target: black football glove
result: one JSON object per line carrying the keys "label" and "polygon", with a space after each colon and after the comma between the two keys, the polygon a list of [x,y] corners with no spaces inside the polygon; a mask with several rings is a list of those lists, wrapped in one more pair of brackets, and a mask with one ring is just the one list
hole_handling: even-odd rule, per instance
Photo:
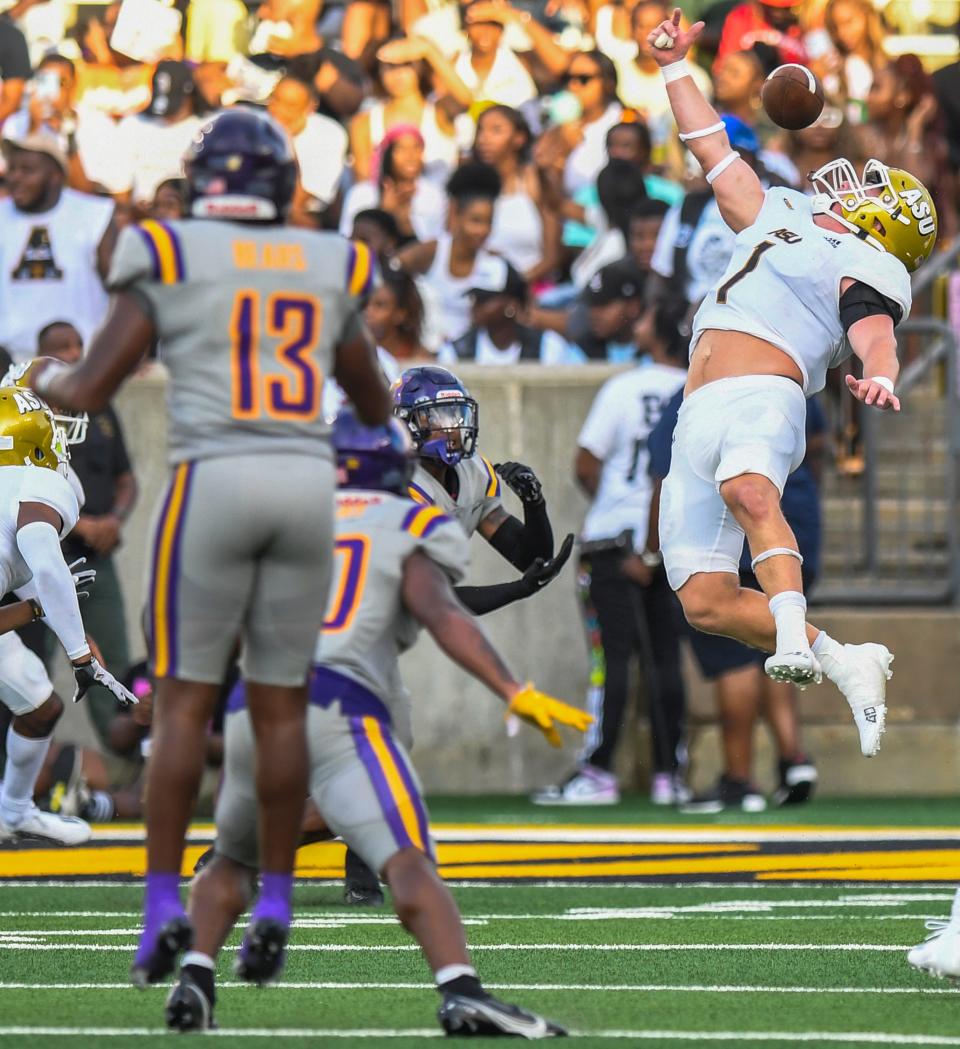
{"label": "black football glove", "polygon": [[124,708],[139,704],[137,698],[128,690],[108,671],[100,663],[95,657],[91,656],[90,661],[80,664],[73,663],[73,667],[76,683],[76,689],[73,696],[73,703],[79,702],[86,694],[93,685],[98,684],[109,690]]}
{"label": "black football glove", "polygon": [[574,535],[571,533],[566,536],[563,543],[555,555],[549,559],[537,558],[523,574],[521,581],[528,595],[532,595],[547,585],[558,575],[569,558],[573,547]]}
{"label": "black football glove", "polygon": [[537,505],[543,503],[542,487],[541,483],[531,468],[523,464],[515,462],[506,462],[495,465],[495,471],[524,504],[533,504]]}

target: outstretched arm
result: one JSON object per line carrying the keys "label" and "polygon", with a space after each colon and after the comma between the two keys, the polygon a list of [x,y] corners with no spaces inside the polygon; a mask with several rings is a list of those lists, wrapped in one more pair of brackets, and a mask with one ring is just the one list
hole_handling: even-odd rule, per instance
{"label": "outstretched arm", "polygon": [[[650,33],[648,39],[655,59],[662,69],[672,110],[683,141],[699,162],[712,186],[722,216],[731,229],[738,232],[754,222],[763,203],[764,191],[756,173],[731,148],[726,132],[716,111],[703,95],[689,72],[685,56],[704,28],[704,22],[698,22],[685,31],[679,27],[681,11],[676,7],[672,20],[666,20]],[[664,46],[667,39],[673,44]]]}
{"label": "outstretched arm", "polygon": [[858,321],[851,326],[847,334],[854,353],[863,363],[864,379],[859,380],[851,374],[845,376],[846,385],[853,396],[864,403],[882,410],[891,409],[900,412],[900,402],[893,391],[899,372],[899,366],[893,320],[888,315],[874,314]]}

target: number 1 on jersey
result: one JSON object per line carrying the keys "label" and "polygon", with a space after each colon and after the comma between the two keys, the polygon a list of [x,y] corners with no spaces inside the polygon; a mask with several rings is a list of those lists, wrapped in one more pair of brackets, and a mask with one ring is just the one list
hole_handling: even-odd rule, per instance
{"label": "number 1 on jersey", "polygon": [[754,248],[744,265],[717,289],[716,300],[718,304],[726,304],[728,294],[732,287],[757,268],[760,258],[764,252],[775,246],[773,241],[764,240],[758,243]]}
{"label": "number 1 on jersey", "polygon": [[[243,290],[236,295],[231,320],[232,394],[233,416],[238,419],[257,420],[265,417],[287,421],[309,421],[320,412],[323,378],[315,357],[321,333],[322,305],[314,296],[274,294],[269,296],[263,310],[260,294],[253,290]],[[277,373],[261,378],[261,333],[280,341],[274,353],[282,369]]]}

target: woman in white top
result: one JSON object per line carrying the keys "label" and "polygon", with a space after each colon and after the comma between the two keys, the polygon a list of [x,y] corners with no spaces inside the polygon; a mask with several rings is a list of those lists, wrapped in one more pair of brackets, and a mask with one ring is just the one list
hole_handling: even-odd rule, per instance
{"label": "woman in white top", "polygon": [[546,206],[539,177],[528,159],[532,135],[526,120],[517,110],[504,105],[496,105],[484,111],[479,117],[473,151],[475,159],[495,167],[501,179],[501,193],[496,202],[492,234],[487,244],[488,249],[504,258],[532,284],[549,276],[559,265],[561,224],[558,214]]}
{"label": "woman in white top", "polygon": [[381,100],[355,116],[349,128],[355,175],[362,180],[370,178],[374,152],[379,148],[387,132],[397,124],[411,125],[419,129],[424,143],[425,170],[429,176],[442,181],[457,164],[458,153],[452,120],[426,96],[431,92],[431,70],[459,105],[466,109],[473,97],[443,55],[429,41],[419,38],[392,40],[378,50],[374,75],[380,89]]}
{"label": "woman in white top", "polygon": [[424,175],[424,140],[418,128],[407,125],[395,125],[385,136],[378,152],[376,179],[354,184],[347,193],[341,212],[340,233],[350,237],[355,216],[362,211],[377,207],[389,212],[396,219],[399,231],[406,238],[428,241],[437,239],[446,227],[447,200],[443,190]]}
{"label": "woman in white top", "polygon": [[567,157],[564,170],[564,184],[567,194],[571,195],[593,183],[607,159],[606,136],[610,129],[621,121],[623,109],[617,94],[617,70],[611,59],[599,50],[574,54],[564,78],[565,84],[580,104],[581,112],[578,128],[579,140]]}
{"label": "woman in white top", "polygon": [[500,190],[500,179],[495,169],[485,164],[471,163],[460,167],[448,181],[449,215],[449,231],[433,241],[407,246],[395,256],[398,266],[409,274],[422,275],[423,284],[436,305],[438,333],[442,341],[454,341],[470,327],[470,304],[467,293],[481,282],[488,280],[492,270],[503,266],[503,261],[484,248],[492,230],[495,202]]}
{"label": "woman in white top", "polygon": [[822,77],[825,90],[829,97],[844,99],[847,103],[847,117],[853,123],[861,123],[866,117],[865,106],[875,75],[888,61],[884,46],[885,34],[880,14],[870,0],[833,0],[827,7],[824,14],[824,27],[833,46],[815,66]]}

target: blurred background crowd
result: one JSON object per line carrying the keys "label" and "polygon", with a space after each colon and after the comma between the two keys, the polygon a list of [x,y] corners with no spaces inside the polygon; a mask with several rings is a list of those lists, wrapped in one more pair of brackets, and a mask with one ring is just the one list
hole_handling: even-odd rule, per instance
{"label": "blurred background crowd", "polygon": [[[612,763],[627,701],[627,663],[641,653],[654,731],[652,795],[664,804],[690,801],[683,783],[683,689],[676,650],[681,629],[661,574],[639,555],[657,549],[647,533],[659,481],[669,468],[669,439],[683,377],[691,313],[726,268],[733,241],[699,169],[681,145],[647,35],[674,7],[659,0],[250,0],[127,0],[109,5],[61,0],[0,0],[0,360],[22,361],[42,352],[73,360],[104,316],[108,300],[102,286],[118,228],[132,221],[179,218],[184,212],[181,157],[206,114],[225,106],[264,106],[290,133],[301,171],[290,222],[364,239],[379,254],[383,279],[367,305],[367,319],[390,377],[413,363],[512,365],[656,364],[655,408],[616,424],[619,393],[604,386],[577,443],[575,478],[593,503],[583,534],[578,581],[588,633],[597,728],[570,779],[538,794],[542,803],[610,802],[619,796]],[[726,123],[730,139],[767,185],[808,189],[806,174],[840,155],[860,166],[869,156],[908,168],[931,189],[940,215],[940,253],[955,250],[960,202],[960,3],[948,0],[682,0],[686,20],[705,19],[695,74]],[[751,783],[751,733],[759,713],[766,710],[780,755],[778,800],[805,800],[817,777],[800,744],[792,695],[765,679],[755,653],[707,645],[701,634],[700,668],[717,686],[726,771],[703,805],[762,805]],[[96,637],[116,671],[128,661],[121,594],[111,559],[138,492],[117,416],[109,410],[95,417],[79,469],[91,498],[72,543],[99,571]],[[87,753],[87,780],[97,787],[87,816],[137,815],[141,743],[149,736],[149,681],[139,665],[127,677],[145,700],[134,714],[118,714],[107,699],[90,703],[102,756]],[[856,418],[812,407],[808,461],[793,479],[793,523],[813,575],[817,568],[819,463],[832,436],[837,461],[853,475],[864,468]],[[790,134],[769,123],[759,102],[767,73],[784,62],[805,63],[822,78],[828,103],[813,127]],[[76,781],[82,755],[71,747],[54,750],[46,790]],[[629,503],[630,523],[615,507]]]}

